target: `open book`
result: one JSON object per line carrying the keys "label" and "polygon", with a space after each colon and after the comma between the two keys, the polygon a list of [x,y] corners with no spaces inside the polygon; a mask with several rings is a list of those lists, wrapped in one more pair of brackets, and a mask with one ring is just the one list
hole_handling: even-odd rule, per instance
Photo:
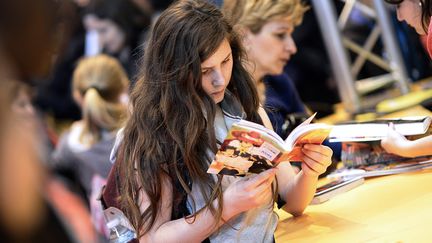
{"label": "open book", "polygon": [[427,116],[421,117],[408,117],[393,119],[379,119],[371,121],[364,122],[340,124],[334,126],[329,136],[330,142],[353,141],[369,141],[380,140],[387,136],[388,131],[390,122],[394,124],[394,129],[401,134],[406,136],[411,135],[417,135],[426,133],[432,121],[431,117]]}
{"label": "open book", "polygon": [[289,135],[285,141],[273,131],[261,125],[251,122],[243,120],[233,124],[217,153],[207,172],[214,174],[222,174],[243,176],[250,173],[258,173],[276,166],[281,161],[301,161],[301,145],[306,143],[321,144],[332,130],[330,125],[315,123],[311,124],[314,114],[294,129]]}

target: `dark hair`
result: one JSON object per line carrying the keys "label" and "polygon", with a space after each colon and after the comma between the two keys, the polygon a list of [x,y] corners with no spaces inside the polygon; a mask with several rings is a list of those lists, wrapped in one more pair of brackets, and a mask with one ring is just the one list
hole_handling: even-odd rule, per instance
{"label": "dark hair", "polygon": [[146,13],[145,13],[136,5],[130,0],[92,0],[89,5],[85,10],[85,14],[92,14],[96,15],[100,19],[110,20],[119,26],[121,30],[125,33],[126,37],[126,41],[125,45],[130,46],[132,49],[137,47],[140,43],[139,44],[141,34],[150,24],[150,16]]}
{"label": "dark hair", "polygon": [[170,4],[176,1],[177,0],[149,0],[150,3],[152,7],[153,11],[162,11],[169,7]]}
{"label": "dark hair", "polygon": [[[121,203],[126,214],[140,234],[144,234],[152,227],[159,212],[161,204],[162,179],[168,177],[173,185],[173,217],[181,217],[185,215],[176,215],[175,209],[181,202],[181,198],[192,189],[187,185],[191,178],[197,181],[208,207],[218,220],[221,218],[222,207],[215,208],[211,203],[215,198],[222,201],[222,191],[210,175],[206,173],[210,160],[208,152],[217,150],[214,129],[214,121],[216,105],[210,96],[203,90],[201,82],[201,63],[213,54],[226,38],[229,42],[232,50],[233,64],[232,77],[227,88],[241,103],[248,119],[262,123],[257,112],[259,103],[256,89],[252,79],[243,66],[243,52],[240,41],[220,11],[213,5],[201,0],[186,0],[177,2],[161,14],[152,31],[145,53],[142,76],[138,81],[131,94],[132,113],[124,131],[123,151],[124,157],[123,161],[117,164],[122,180]],[[139,190],[144,190],[151,203],[144,213],[140,213],[138,200]],[[210,191],[212,195],[206,195],[205,191]]]}
{"label": "dark hair", "polygon": [[403,2],[403,0],[384,0],[388,3],[393,4],[399,4]]}
{"label": "dark hair", "polygon": [[[425,33],[428,33],[428,28],[432,14],[432,8],[431,1],[429,0],[419,0],[419,2],[421,5],[421,12],[422,26]],[[405,0],[383,0],[386,2],[390,4],[400,4]]]}

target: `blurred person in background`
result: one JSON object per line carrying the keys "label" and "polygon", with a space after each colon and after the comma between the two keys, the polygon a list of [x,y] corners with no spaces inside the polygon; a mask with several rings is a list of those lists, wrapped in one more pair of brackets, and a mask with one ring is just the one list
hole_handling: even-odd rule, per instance
{"label": "blurred person in background", "polygon": [[46,156],[53,150],[57,143],[58,139],[56,134],[40,117],[32,103],[32,99],[34,95],[34,88],[28,84],[23,82],[17,81],[11,82],[9,91],[11,100],[9,101],[12,105],[11,110],[21,122],[20,121],[20,125],[27,127],[36,131],[39,142],[38,146],[41,151],[41,155],[44,161],[48,161],[49,158]]}
{"label": "blurred person in background", "polygon": [[80,61],[73,75],[73,97],[82,110],[82,119],[73,123],[71,127],[61,138],[52,158],[52,166],[56,172],[66,177],[69,186],[77,185],[76,191],[83,189],[84,196],[89,205],[96,228],[102,233],[106,233],[105,224],[100,203],[97,199],[105,182],[112,165],[109,158],[118,129],[123,126],[127,115],[127,94],[129,82],[127,76],[120,63],[115,58],[103,54],[85,58]]}
{"label": "blurred person in background", "polygon": [[92,0],[86,8],[85,13],[86,18],[93,17],[94,27],[98,34],[99,41],[102,52],[117,58],[121,63],[126,71],[130,79],[133,83],[139,66],[139,61],[142,55],[142,50],[143,34],[150,25],[150,15],[138,7],[135,3],[130,0]]}
{"label": "blurred person in background", "polygon": [[288,75],[283,73],[286,64],[297,51],[297,47],[292,38],[292,33],[297,25],[301,23],[303,14],[306,10],[305,6],[301,4],[300,0],[276,0],[278,1],[266,0],[251,1],[243,0],[224,0],[223,11],[242,36],[243,44],[247,53],[247,67],[253,78],[258,88],[261,103],[267,110],[275,130],[283,139],[290,133],[282,127],[288,114],[299,113],[307,113],[306,108],[300,98],[294,85]]}
{"label": "blurred person in background", "polygon": [[432,58],[432,26],[431,22],[432,10],[431,1],[429,0],[383,0],[388,3],[396,5],[396,11],[398,20],[402,22],[406,22],[410,26],[420,35],[424,35],[427,36],[427,50],[429,54],[430,58]]}
{"label": "blurred person in background", "polygon": [[71,122],[81,119],[81,113],[80,109],[74,101],[71,90],[71,77],[79,59],[84,56],[90,56],[102,53],[102,52],[113,56],[119,59],[127,72],[130,80],[135,76],[140,56],[141,32],[146,29],[149,24],[149,14],[138,8],[137,5],[130,0],[73,0],[72,12],[74,15],[73,22],[69,25],[71,36],[66,43],[65,50],[63,54],[56,63],[50,76],[46,77],[47,81],[38,86],[35,99],[35,104],[37,109],[42,111],[44,115],[54,122],[51,124],[59,134],[67,128]]}
{"label": "blurred person in background", "polygon": [[[427,35],[427,49],[430,57],[432,58],[432,26],[431,22],[432,10],[431,0],[384,0],[388,3],[396,5],[397,16],[399,21],[404,21],[409,25],[414,28],[419,35]],[[406,157],[413,157],[427,155],[432,155],[432,135],[431,135],[414,140],[409,140],[405,137],[394,130],[394,126],[390,124],[387,137],[382,140],[381,143],[382,147],[387,151],[394,154]]]}
{"label": "blurred person in background", "polygon": [[68,15],[71,15],[69,19],[68,26],[69,37],[64,41],[62,49],[62,55],[58,56],[52,68],[52,72],[41,80],[36,88],[34,100],[36,109],[46,118],[54,120],[50,125],[56,130],[60,131],[63,124],[69,125],[70,121],[76,120],[80,119],[80,110],[73,100],[71,93],[71,77],[77,61],[85,54],[85,49],[92,44],[86,44],[86,33],[82,21],[84,9],[89,0],[70,0],[70,9]]}
{"label": "blurred person in background", "polygon": [[26,112],[22,113],[13,102],[16,97],[11,97],[17,82],[26,82],[45,77],[52,67],[54,54],[58,54],[62,41],[66,37],[67,21],[63,18],[69,9],[67,1],[56,2],[49,0],[39,0],[31,1],[15,0],[15,1],[0,1],[0,81],[1,85],[0,94],[0,236],[3,242],[96,242],[97,238],[85,209],[81,201],[49,176],[41,160],[37,134],[33,127],[25,125],[22,118]]}

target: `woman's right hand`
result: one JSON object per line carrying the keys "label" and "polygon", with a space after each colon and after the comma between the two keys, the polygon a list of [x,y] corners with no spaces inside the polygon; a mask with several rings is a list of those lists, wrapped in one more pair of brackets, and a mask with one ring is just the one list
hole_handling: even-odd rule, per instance
{"label": "woman's right hand", "polygon": [[247,177],[237,181],[231,184],[224,192],[223,198],[224,208],[223,218],[226,220],[242,212],[267,204],[271,199],[273,195],[272,190],[272,183],[275,178],[277,168],[274,168],[253,176]]}

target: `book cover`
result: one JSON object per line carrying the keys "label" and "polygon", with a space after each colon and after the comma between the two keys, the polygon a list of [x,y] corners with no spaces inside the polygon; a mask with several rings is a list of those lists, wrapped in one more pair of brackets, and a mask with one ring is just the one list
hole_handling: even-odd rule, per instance
{"label": "book cover", "polygon": [[379,119],[371,121],[361,122],[351,122],[335,125],[330,134],[329,137],[330,142],[361,141],[373,141],[380,140],[387,136],[390,122],[394,124],[394,129],[401,134],[407,136],[425,134],[430,126],[432,119],[428,116],[424,116],[420,117],[409,117],[390,119]]}
{"label": "book cover", "polygon": [[321,186],[317,187],[314,197],[311,202],[310,204],[319,204],[329,200],[330,199],[340,194],[348,191],[364,183],[364,178],[362,177],[354,177],[352,178],[337,178]]}
{"label": "book cover", "polygon": [[315,113],[292,131],[285,141],[273,131],[261,125],[251,122],[243,120],[237,123],[233,124],[218,151],[207,172],[214,174],[221,174],[241,176],[251,173],[259,173],[265,170],[275,167],[280,161],[301,161],[301,145],[306,143],[321,144],[329,134],[331,126],[324,124],[310,124],[315,115]]}
{"label": "book cover", "polygon": [[341,157],[341,161],[346,168],[355,168],[361,166],[372,165],[382,163],[402,161],[407,160],[407,158],[390,153],[384,150],[381,146],[381,141],[366,141],[364,142],[343,142],[342,145]]}
{"label": "book cover", "polygon": [[421,170],[429,168],[432,168],[432,156],[420,156],[422,157],[411,158],[407,158],[404,160],[399,161],[376,164],[370,165],[363,165],[352,169],[344,168],[339,169],[333,172],[326,177],[331,178],[338,178],[367,177],[382,176],[386,175],[397,174]]}

